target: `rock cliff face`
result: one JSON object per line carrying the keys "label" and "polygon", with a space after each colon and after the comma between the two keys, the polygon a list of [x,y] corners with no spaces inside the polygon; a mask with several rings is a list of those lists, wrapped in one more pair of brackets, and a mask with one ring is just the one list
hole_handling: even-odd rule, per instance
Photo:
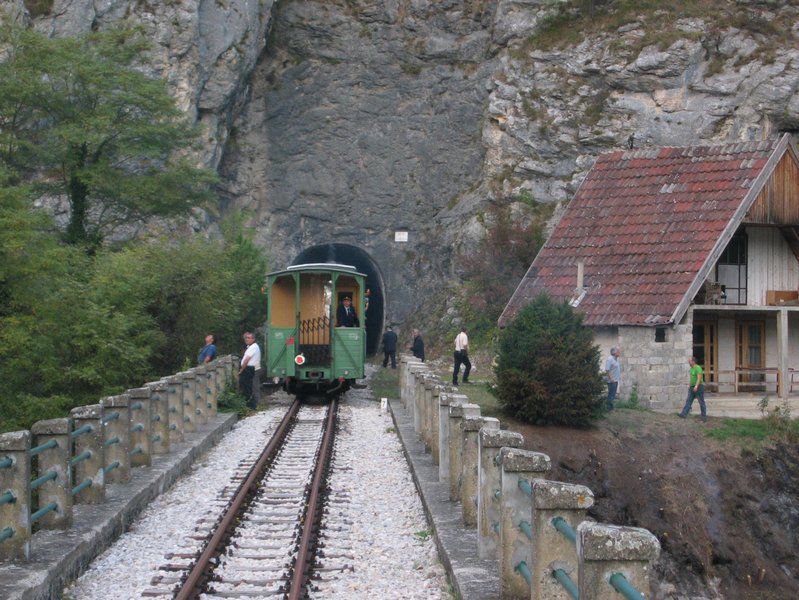
{"label": "rock cliff face", "polygon": [[[137,0],[55,0],[49,14],[33,18],[34,25],[57,36],[111,26],[125,18],[142,24],[154,41],[152,70],[167,77],[182,105],[207,127],[206,162],[222,172],[225,209],[248,209],[258,240],[269,248],[279,267],[310,246],[332,243],[355,245],[373,257],[384,277],[388,318],[401,321],[420,301],[458,279],[458,252],[466,252],[483,231],[483,213],[490,203],[517,203],[519,210],[530,200],[563,204],[569,199],[599,153],[631,143],[638,147],[761,138],[779,131],[799,131],[799,8],[789,0],[725,0],[708,16],[700,2],[682,1],[683,10],[642,8],[626,15],[623,10],[580,19],[547,0],[192,0],[161,2]],[[394,242],[396,230],[408,231],[408,242]]]}

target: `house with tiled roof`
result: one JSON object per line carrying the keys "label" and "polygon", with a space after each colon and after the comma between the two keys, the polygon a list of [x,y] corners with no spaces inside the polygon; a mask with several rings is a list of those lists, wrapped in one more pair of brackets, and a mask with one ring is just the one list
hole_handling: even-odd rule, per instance
{"label": "house with tiled roof", "polygon": [[668,410],[680,407],[687,393],[688,357],[694,355],[705,370],[709,414],[751,412],[763,396],[784,399],[799,393],[799,156],[788,134],[772,140],[708,146],[647,148],[611,152],[600,156],[527,272],[500,317],[500,327],[510,322],[521,307],[543,292],[577,307],[606,357],[612,345],[622,348],[623,396],[635,387],[639,400],[653,408]]}

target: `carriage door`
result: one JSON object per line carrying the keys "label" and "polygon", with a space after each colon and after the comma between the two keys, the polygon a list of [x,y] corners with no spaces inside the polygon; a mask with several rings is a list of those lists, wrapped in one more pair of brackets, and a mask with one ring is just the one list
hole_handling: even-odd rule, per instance
{"label": "carriage door", "polygon": [[737,338],[736,367],[739,391],[761,392],[766,391],[765,368],[765,323],[761,321],[737,321]]}
{"label": "carriage door", "polygon": [[717,391],[717,330],[715,321],[709,321],[695,320],[693,326],[693,346],[692,353],[699,365],[703,368],[704,374],[704,380],[708,391]]}

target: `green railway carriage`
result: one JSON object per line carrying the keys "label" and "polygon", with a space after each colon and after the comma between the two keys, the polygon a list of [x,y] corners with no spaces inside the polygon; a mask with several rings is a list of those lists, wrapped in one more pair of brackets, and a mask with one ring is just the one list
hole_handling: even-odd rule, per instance
{"label": "green railway carriage", "polygon": [[[364,377],[365,337],[364,293],[366,276],[351,266],[328,263],[314,263],[290,266],[285,270],[267,274],[267,316],[265,353],[268,376],[280,382],[285,390],[300,397],[316,394],[330,395],[346,391],[356,380]],[[336,327],[336,312],[344,297],[349,297],[361,325],[354,327]]]}

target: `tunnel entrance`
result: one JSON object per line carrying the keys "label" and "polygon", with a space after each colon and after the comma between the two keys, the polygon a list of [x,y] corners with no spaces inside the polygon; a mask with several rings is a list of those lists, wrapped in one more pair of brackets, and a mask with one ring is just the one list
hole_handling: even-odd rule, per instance
{"label": "tunnel entrance", "polygon": [[378,351],[382,337],[385,302],[383,284],[383,279],[378,266],[368,253],[358,247],[346,244],[332,243],[309,247],[301,252],[293,261],[292,265],[308,263],[335,263],[355,266],[358,271],[366,275],[366,288],[371,290],[370,300],[365,322],[366,330],[366,354],[373,354]]}

